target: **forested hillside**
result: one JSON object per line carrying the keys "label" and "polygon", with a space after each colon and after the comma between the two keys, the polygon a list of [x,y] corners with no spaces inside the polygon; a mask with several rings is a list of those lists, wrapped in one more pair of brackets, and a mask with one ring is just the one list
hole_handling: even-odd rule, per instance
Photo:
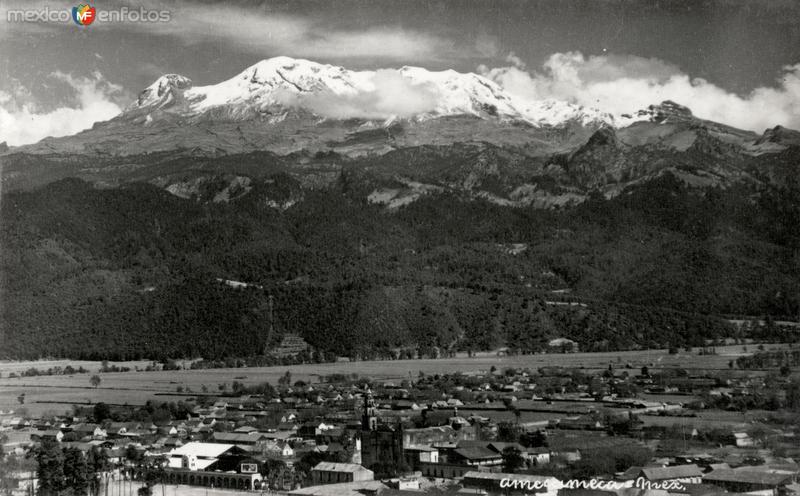
{"label": "forested hillside", "polygon": [[[610,201],[597,194],[581,205],[558,209],[512,208],[454,194],[431,194],[394,211],[367,202],[346,174],[330,187],[304,191],[302,200],[285,209],[274,208],[259,194],[267,188],[291,187],[291,179],[279,175],[255,184],[250,193],[225,204],[178,198],[150,184],[131,184],[112,189],[99,189],[77,179],[65,179],[30,192],[9,192],[2,195],[2,321],[0,354],[4,358],[68,357],[113,359],[253,356],[276,344],[284,332],[298,332],[315,348],[318,360],[338,355],[362,358],[378,356],[425,356],[506,346],[517,352],[539,351],[555,336],[576,340],[583,351],[697,344],[734,333],[719,316],[746,315],[794,318],[800,313],[800,232],[800,190],[791,182],[779,189],[741,185],[729,188],[691,188],[669,173],[632,187]],[[269,336],[268,295],[275,297],[275,333]],[[251,286],[237,289],[219,280],[246,282]]]}

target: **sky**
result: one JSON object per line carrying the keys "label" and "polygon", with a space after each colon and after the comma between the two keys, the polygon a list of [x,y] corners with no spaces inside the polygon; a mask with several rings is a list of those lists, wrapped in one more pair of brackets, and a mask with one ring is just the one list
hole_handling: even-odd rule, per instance
{"label": "sky", "polygon": [[83,27],[70,20],[51,22],[11,21],[9,11],[27,10],[64,12],[78,4],[55,0],[0,0],[0,140],[15,145],[38,141],[41,137],[72,134],[120,112],[140,91],[164,73],[181,73],[197,84],[212,84],[229,78],[262,59],[284,55],[360,69],[396,68],[405,65],[479,73],[497,82],[518,99],[557,98],[615,113],[628,112],[669,98],[689,107],[696,115],[758,132],[778,124],[800,129],[800,3],[793,0],[651,0],[292,0],[217,2],[140,0],[94,1],[97,12],[120,12],[123,7],[141,12],[166,13],[166,22],[101,21]]}

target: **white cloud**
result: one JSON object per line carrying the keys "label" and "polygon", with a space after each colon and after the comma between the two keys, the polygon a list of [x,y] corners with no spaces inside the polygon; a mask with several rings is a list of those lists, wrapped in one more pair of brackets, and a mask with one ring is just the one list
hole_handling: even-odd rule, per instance
{"label": "white cloud", "polygon": [[376,71],[371,80],[375,90],[346,95],[339,95],[329,92],[304,94],[288,93],[278,96],[283,105],[302,107],[322,116],[337,119],[357,118],[372,119],[384,119],[391,116],[406,117],[430,111],[436,107],[439,95],[433,85],[423,84],[414,84],[395,70],[383,69]]}
{"label": "white cloud", "polygon": [[228,42],[240,48],[262,53],[270,53],[298,57],[332,57],[345,58],[378,57],[390,60],[433,60],[445,57],[453,52],[452,44],[432,35],[415,30],[389,26],[375,27],[358,30],[337,29],[324,22],[318,22],[303,16],[271,13],[262,8],[250,8],[188,5],[175,9],[172,16],[173,20],[158,27],[163,29],[165,34],[171,34],[181,37],[187,42],[216,41]]}
{"label": "white cloud", "polygon": [[[94,31],[123,30],[149,36],[158,35],[175,38],[186,44],[208,43],[230,45],[236,49],[266,56],[284,55],[294,57],[347,59],[376,58],[392,61],[445,61],[461,54],[470,54],[478,48],[457,47],[453,42],[428,32],[391,25],[371,26],[355,29],[334,27],[328,19],[317,19],[308,16],[275,11],[267,5],[249,6],[202,4],[187,2],[160,2],[156,0],[120,0],[105,9],[111,11],[123,8],[169,12],[169,22],[134,22],[127,19],[103,22],[100,18],[86,29]],[[0,30],[0,36],[39,35],[54,30],[81,30],[70,20],[66,22],[33,23],[29,22],[8,23],[7,30]],[[7,5],[0,5],[0,12],[4,19],[9,9],[24,9],[39,10],[53,7],[43,0],[9,0]]]}
{"label": "white cloud", "polygon": [[70,86],[74,91],[74,106],[64,105],[48,111],[40,111],[36,102],[32,100],[28,91],[18,84],[7,90],[0,90],[0,142],[5,141],[10,145],[15,146],[36,142],[48,136],[56,137],[70,135],[89,128],[96,122],[112,118],[123,110],[115,101],[122,88],[106,81],[98,72],[87,78],[77,78],[57,71],[52,77]]}
{"label": "white cloud", "polygon": [[530,71],[511,53],[507,59],[511,66],[489,69],[484,67],[478,68],[482,73],[502,86],[515,97],[531,100],[552,99],[565,100],[614,114],[632,113],[651,104],[671,100],[688,107],[699,117],[759,132],[779,124],[793,128],[800,128],[800,64],[785,67],[783,75],[775,88],[760,87],[744,96],[739,96],[700,78],[692,78],[673,65],[660,60],[633,56],[608,55],[587,57],[577,51],[550,55],[540,71]]}

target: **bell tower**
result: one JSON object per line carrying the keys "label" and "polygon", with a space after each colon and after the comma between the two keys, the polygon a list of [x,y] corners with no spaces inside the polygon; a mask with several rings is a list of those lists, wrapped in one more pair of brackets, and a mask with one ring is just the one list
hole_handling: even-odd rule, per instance
{"label": "bell tower", "polygon": [[377,431],[377,419],[375,402],[371,390],[368,390],[364,397],[364,401],[362,419],[362,431]]}

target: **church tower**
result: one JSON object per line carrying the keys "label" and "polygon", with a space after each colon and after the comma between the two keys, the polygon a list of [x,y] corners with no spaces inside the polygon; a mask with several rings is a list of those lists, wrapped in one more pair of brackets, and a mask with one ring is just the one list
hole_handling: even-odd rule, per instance
{"label": "church tower", "polygon": [[370,390],[368,390],[364,397],[364,401],[362,419],[362,431],[377,431],[377,417],[375,401]]}
{"label": "church tower", "polygon": [[401,424],[391,425],[384,423],[379,424],[377,406],[371,391],[368,390],[364,397],[363,409],[361,423],[361,459],[362,465],[374,471],[377,477],[396,477],[406,467],[403,448],[403,430]]}

